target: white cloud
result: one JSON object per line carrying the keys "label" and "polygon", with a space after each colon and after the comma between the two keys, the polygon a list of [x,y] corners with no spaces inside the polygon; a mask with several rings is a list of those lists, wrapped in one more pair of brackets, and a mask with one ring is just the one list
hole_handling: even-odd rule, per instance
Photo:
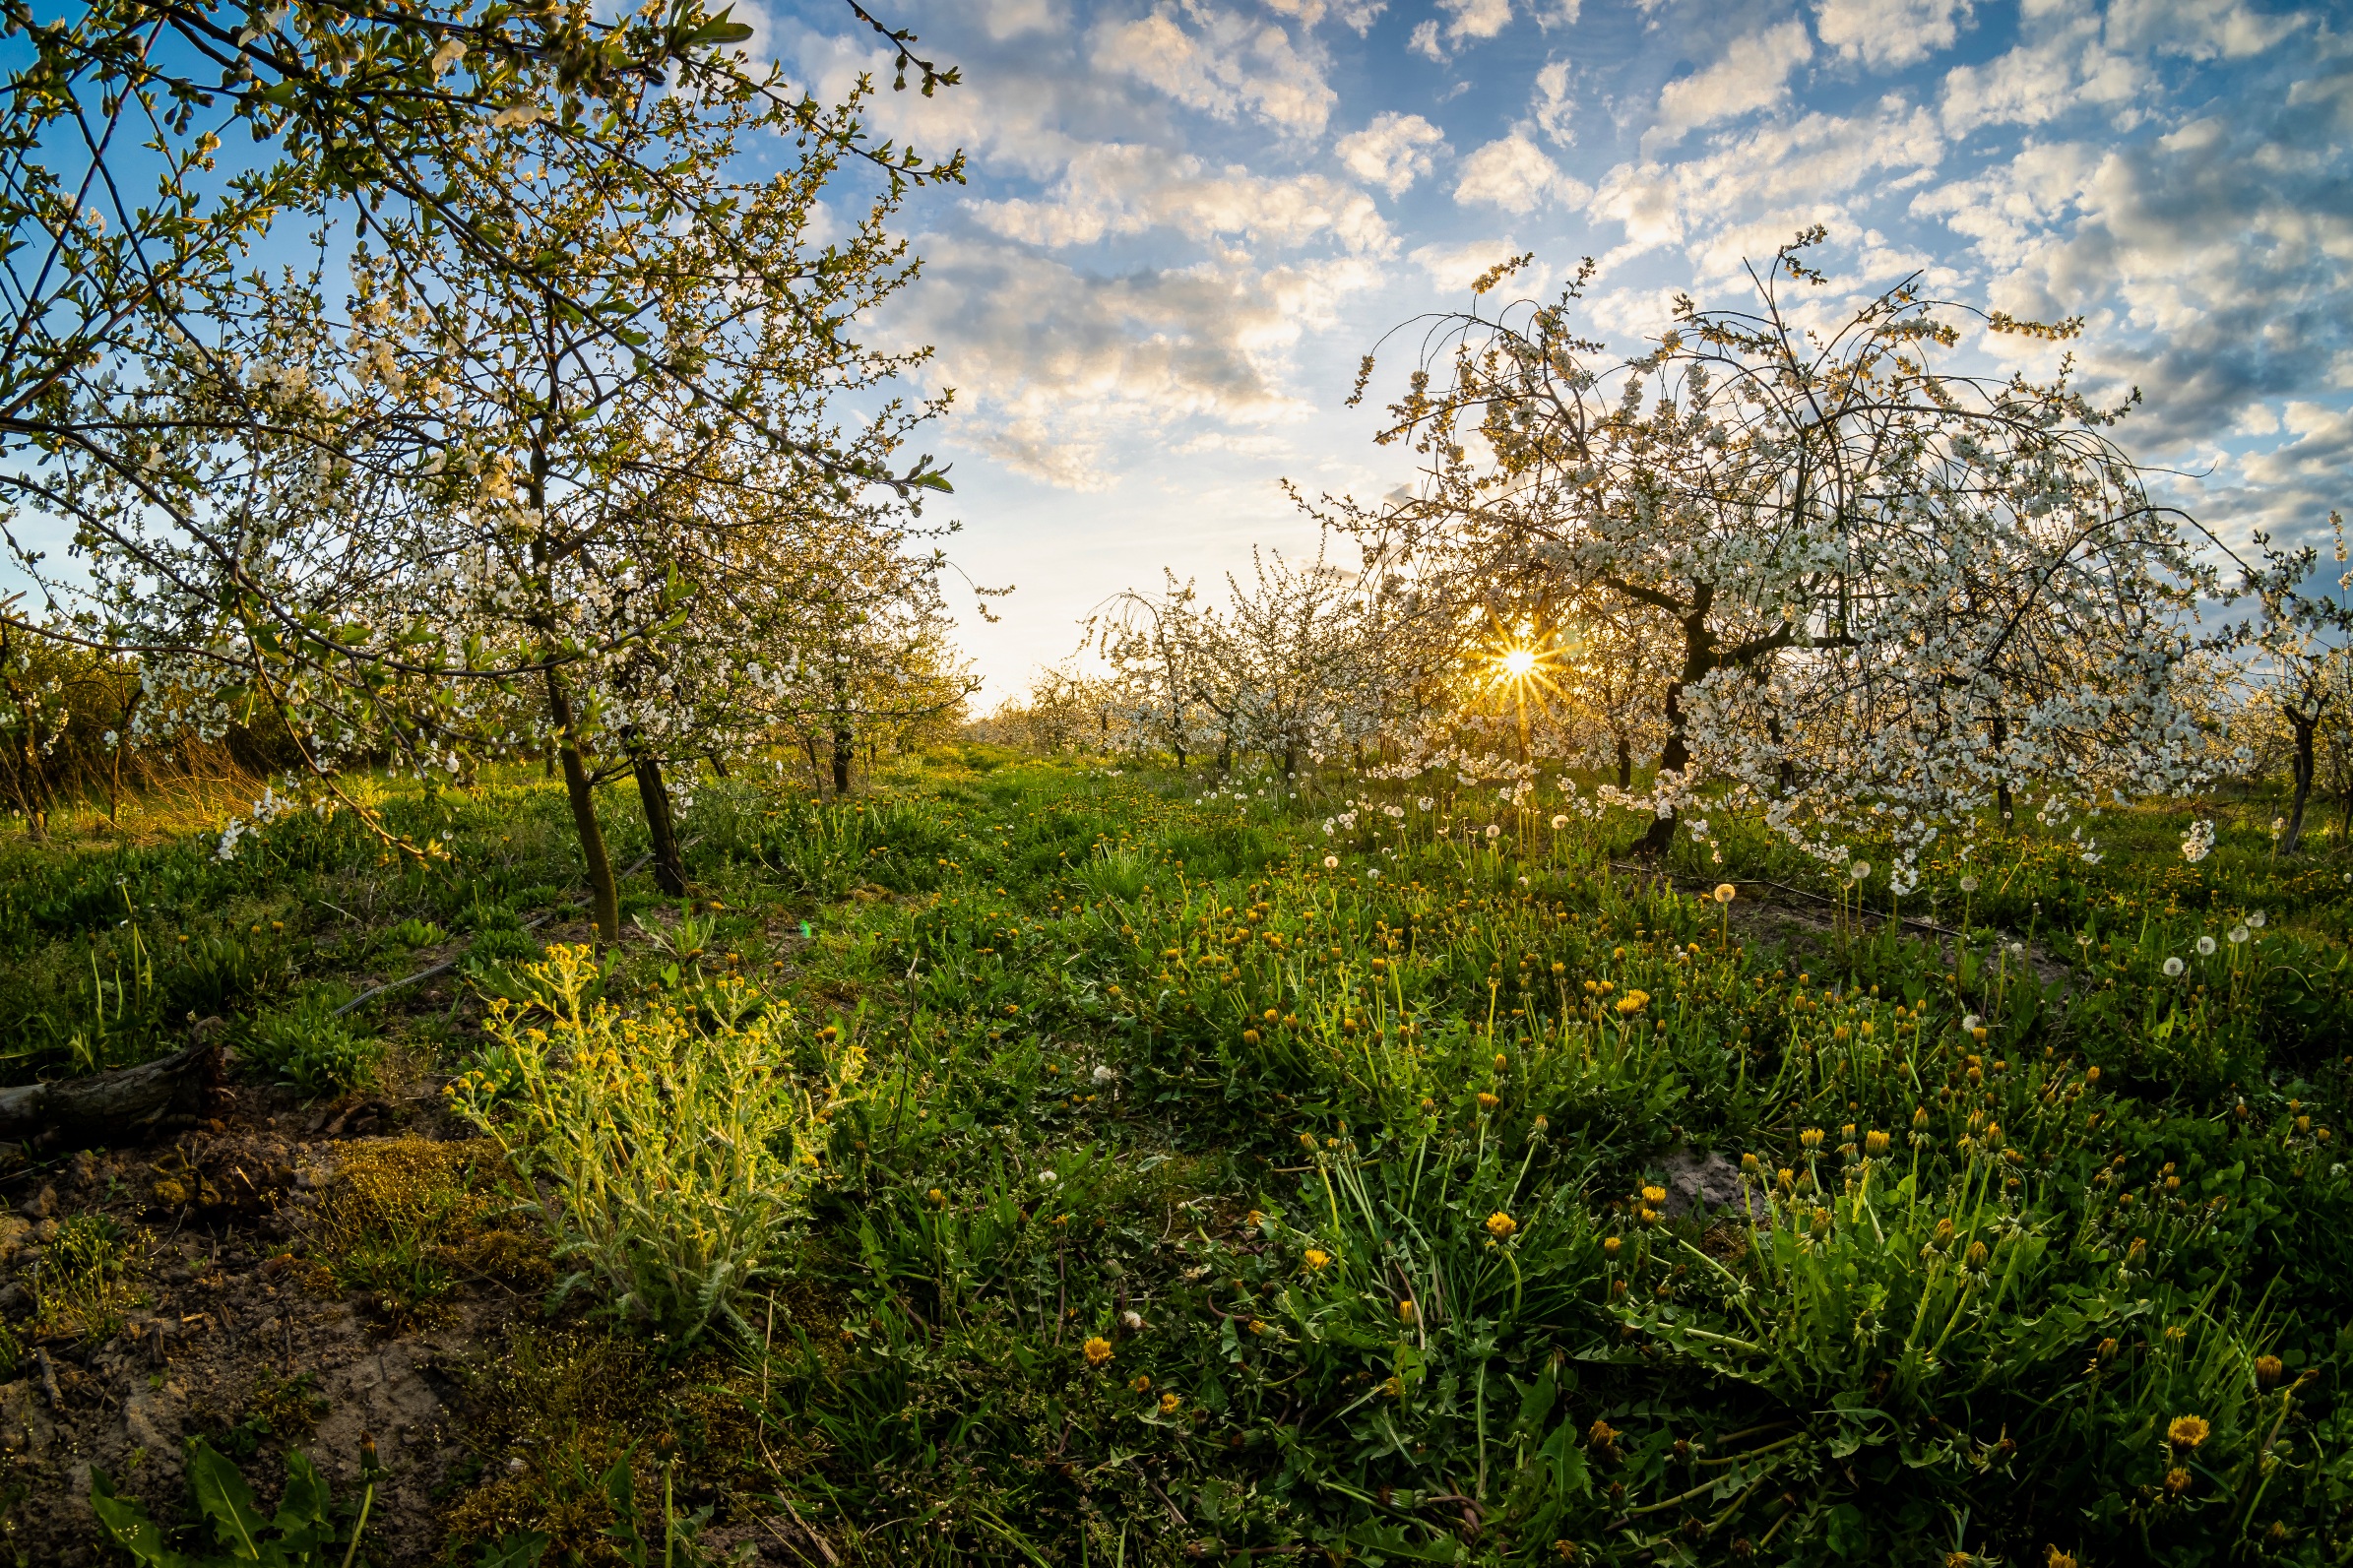
{"label": "white cloud", "polygon": [[1432,152],[1445,149],[1444,134],[1422,115],[1383,111],[1364,128],[1341,138],[1334,148],[1344,165],[1364,181],[1385,188],[1391,196],[1400,195],[1421,177],[1432,171]]}
{"label": "white cloud", "polygon": [[1086,273],[1029,250],[934,235],[926,239],[924,282],[903,295],[888,324],[899,341],[936,345],[926,380],[957,391],[948,435],[1022,473],[1067,488],[1104,489],[1116,482],[1124,444],[1155,442],[1193,421],[1247,428],[1296,421],[1311,410],[1283,384],[1302,336],[1335,325],[1340,301],[1379,281],[1371,264],[1351,258],[1266,269],[1221,262],[1110,277]]}
{"label": "white cloud", "polygon": [[1263,0],[1270,10],[1298,21],[1306,28],[1317,27],[1327,16],[1361,35],[1367,31],[1371,24],[1386,8],[1386,0]]}
{"label": "white cloud", "polygon": [[1521,129],[1485,145],[1464,158],[1453,198],[1460,205],[1487,204],[1524,215],[1551,200],[1577,207],[1591,197],[1591,188],[1564,173]]}
{"label": "white cloud", "polygon": [[1872,199],[1940,162],[1945,148],[1933,115],[1896,97],[1888,97],[1874,112],[1850,117],[1809,114],[1796,121],[1716,138],[1705,155],[1674,162],[1647,159],[1616,165],[1603,179],[1588,211],[1624,226],[1628,242],[1611,261],[1657,246],[1683,245],[1705,277],[1730,276],[1747,256],[1768,255],[1797,229],[1815,220],[1854,231],[1849,203]]}
{"label": "white cloud", "polygon": [[1822,43],[1843,58],[1858,59],[1875,70],[1910,66],[1955,43],[1959,25],[1971,19],[1971,0],[1821,0],[1816,13],[1816,30]]}
{"label": "white cloud", "polygon": [[1337,96],[1314,62],[1300,53],[1282,28],[1198,4],[1187,4],[1185,14],[1201,31],[1189,32],[1166,6],[1145,18],[1105,25],[1094,33],[1092,59],[1097,70],[1126,75],[1154,87],[1182,104],[1228,120],[1242,110],[1284,130],[1303,135],[1320,135]]}
{"label": "white cloud", "polygon": [[[1522,248],[1509,234],[1498,238],[1446,245],[1426,245],[1409,252],[1409,259],[1422,268],[1435,288],[1444,293],[1466,293],[1480,276],[1522,253]],[[1551,273],[1540,265],[1515,275],[1515,287],[1522,293],[1544,293]]]}
{"label": "white cloud", "polygon": [[1510,0],[1437,0],[1439,7],[1451,15],[1446,31],[1450,39],[1485,39],[1496,36],[1508,26],[1511,18]]}
{"label": "white cloud", "polygon": [[983,224],[1005,237],[1048,247],[1093,244],[1109,235],[1130,235],[1162,227],[1201,241],[1233,237],[1290,247],[1327,233],[1353,253],[1387,254],[1395,243],[1369,196],[1324,176],[1267,177],[1236,165],[1212,172],[1198,157],[1136,145],[1103,144],[1074,157],[1046,200],[1011,199],[971,204]]}
{"label": "white cloud", "polygon": [[1563,146],[1574,142],[1575,138],[1570,116],[1576,105],[1569,92],[1570,63],[1564,59],[1550,60],[1537,74],[1533,112],[1537,123],[1553,141]]}
{"label": "white cloud", "polygon": [[1648,151],[1654,137],[1663,145],[1671,145],[1692,129],[1774,105],[1786,96],[1790,76],[1812,56],[1812,40],[1803,22],[1793,20],[1736,40],[1719,61],[1703,70],[1667,84],[1661,94],[1657,122],[1643,143]]}
{"label": "white cloud", "polygon": [[1458,45],[1467,40],[1486,40],[1501,34],[1512,19],[1511,0],[1436,0],[1437,7],[1447,15],[1444,24],[1433,18],[1418,24],[1409,37],[1409,48],[1442,64],[1448,57],[1447,44]]}
{"label": "white cloud", "polygon": [[2252,10],[2243,0],[2113,0],[2106,15],[2109,46],[2120,51],[2149,50],[2203,59],[2237,59],[2263,52],[2308,24],[2302,14],[2269,15]]}
{"label": "white cloud", "polygon": [[2138,440],[2205,444],[2240,420],[2251,404],[2298,397],[2327,386],[2346,342],[2344,288],[2353,268],[2353,214],[2341,200],[2347,160],[2339,136],[2276,98],[2261,112],[2251,98],[2229,106],[2238,119],[2206,114],[2154,139],[2117,144],[2030,145],[1973,178],[1922,195],[1914,206],[1964,235],[1989,274],[1985,292],[2001,308],[2047,318],[2078,312],[2091,316],[2093,331],[2081,353],[2097,384],[2116,390],[2137,384],[2148,401],[2130,423]]}
{"label": "white cloud", "polygon": [[1946,75],[1940,89],[1940,109],[1947,133],[1959,136],[1991,124],[2037,126],[2081,107],[2113,108],[2146,101],[2155,83],[2145,63],[2106,47],[2096,16],[2074,12],[2038,20],[2025,42],[1980,65],[1956,67]]}
{"label": "white cloud", "polygon": [[[873,130],[931,156],[961,148],[974,157],[1006,166],[1003,170],[1043,175],[1060,166],[1085,146],[1061,128],[1063,103],[1047,75],[1037,79],[999,73],[985,86],[969,81],[926,97],[915,91],[877,93],[866,104]],[[869,48],[863,40],[810,34],[804,37],[797,58],[811,90],[822,101],[843,102],[862,73],[888,84],[891,56]]]}
{"label": "white cloud", "polygon": [[1060,26],[1064,20],[1053,0],[981,0],[980,10],[984,29],[991,39],[1001,40],[1032,31],[1044,31]]}

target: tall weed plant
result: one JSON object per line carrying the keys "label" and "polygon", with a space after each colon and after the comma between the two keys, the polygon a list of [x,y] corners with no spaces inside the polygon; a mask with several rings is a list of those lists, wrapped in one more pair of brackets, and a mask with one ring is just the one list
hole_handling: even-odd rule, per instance
{"label": "tall weed plant", "polygon": [[[449,1086],[458,1109],[498,1142],[554,1243],[557,1258],[577,1265],[558,1292],[592,1286],[618,1316],[684,1348],[718,1327],[751,1335],[739,1308],[748,1290],[779,1267],[791,1223],[804,1213],[811,1189],[828,1177],[833,1116],[855,1099],[866,1061],[861,1047],[797,1030],[790,1011],[731,979],[704,991],[709,1006],[679,1007],[674,996],[635,1017],[585,996],[601,976],[590,948],[558,945],[518,972],[533,1000],[489,997],[483,1063]],[[817,1060],[805,1076],[793,1069],[805,1044]]]}

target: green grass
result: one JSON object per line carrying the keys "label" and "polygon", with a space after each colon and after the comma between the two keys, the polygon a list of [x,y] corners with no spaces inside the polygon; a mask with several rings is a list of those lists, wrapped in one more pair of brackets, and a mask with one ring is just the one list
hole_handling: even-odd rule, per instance
{"label": "green grass", "polygon": [[[696,895],[683,912],[631,881],[632,935],[582,995],[661,1027],[679,1071],[758,1019],[780,1084],[807,1085],[852,1046],[868,1066],[829,1118],[825,1174],[773,1257],[726,1257],[729,1333],[642,1350],[731,1416],[611,1409],[564,1467],[491,1475],[473,1539],[583,1522],[615,1465],[644,1492],[666,1431],[677,1513],[806,1520],[846,1562],[1178,1563],[1307,1549],[1352,1562],[2046,1561],[2343,1561],[2353,1472],[2341,1398],[2353,1193],[2340,1158],[2353,1014],[2353,862],[2326,837],[2293,862],[2270,857],[2267,799],[2104,814],[2096,864],[2067,833],[2033,827],[1936,846],[1899,908],[1877,872],[1856,896],[1753,831],[1677,847],[1661,878],[1621,862],[1640,823],[1586,820],[1549,789],[1516,811],[1484,792],[1332,782],[1277,788],[963,748],[905,768],[857,800],[820,802],[744,779],[701,784],[685,823]],[[227,869],[174,845],[45,851],[1,900],[23,965],[11,1005],[48,1010],[38,1065],[101,1026],[70,976],[158,954],[211,942],[226,1009],[283,1023],[363,963],[448,933],[501,937],[466,962],[480,990],[532,1005],[528,917],[577,884],[559,792],[521,779],[470,796],[394,797],[402,830],[449,846],[449,863],[409,871],[336,825],[287,819]],[[1665,1214],[1668,1160],[1681,1150],[1748,1165],[1746,1195],[1712,1216]],[[513,1051],[447,1026],[426,1040],[495,1123]],[[652,1165],[599,1222],[613,1257],[667,1199]],[[122,1055],[154,1047],[134,1025],[160,979],[134,981],[102,1036]],[[2191,815],[2217,819],[2219,847],[2195,866],[2178,848]],[[635,802],[615,794],[606,824],[626,864]],[[1768,898],[1819,917],[1759,924]]]}

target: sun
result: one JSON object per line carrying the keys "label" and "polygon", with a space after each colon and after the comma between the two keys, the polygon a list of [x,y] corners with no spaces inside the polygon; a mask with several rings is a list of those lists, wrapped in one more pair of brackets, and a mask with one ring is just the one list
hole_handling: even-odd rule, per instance
{"label": "sun", "polygon": [[1533,670],[1537,662],[1537,656],[1534,651],[1524,648],[1514,648],[1504,654],[1500,661],[1504,672],[1514,678],[1524,677]]}

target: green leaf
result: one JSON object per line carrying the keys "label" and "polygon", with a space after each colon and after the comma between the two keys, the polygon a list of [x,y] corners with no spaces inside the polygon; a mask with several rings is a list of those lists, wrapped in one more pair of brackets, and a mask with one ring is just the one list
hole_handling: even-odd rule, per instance
{"label": "green leaf", "polygon": [[1829,1511],[1826,1537],[1830,1549],[1842,1557],[1853,1560],[1865,1557],[1870,1552],[1870,1533],[1862,1512],[1853,1505],[1841,1503]]}
{"label": "green leaf", "polygon": [[256,1506],[252,1492],[233,1463],[199,1438],[191,1441],[188,1464],[190,1485],[200,1509],[214,1521],[217,1539],[229,1548],[233,1560],[262,1561],[260,1535],[266,1525]]}
{"label": "green leaf", "polygon": [[308,1551],[332,1538],[333,1532],[329,1517],[330,1490],[307,1456],[298,1450],[289,1450],[286,1457],[287,1479],[274,1525],[284,1538],[283,1545]]}
{"label": "green leaf", "polygon": [[165,1546],[161,1532],[149,1517],[143,1504],[136,1498],[116,1497],[110,1477],[104,1472],[94,1469],[91,1502],[93,1510],[115,1543],[128,1552],[137,1562],[159,1568],[188,1568],[189,1559]]}
{"label": "green leaf", "polygon": [[535,1568],[549,1544],[549,1537],[537,1532],[520,1532],[503,1537],[495,1544],[484,1549],[478,1568]]}

